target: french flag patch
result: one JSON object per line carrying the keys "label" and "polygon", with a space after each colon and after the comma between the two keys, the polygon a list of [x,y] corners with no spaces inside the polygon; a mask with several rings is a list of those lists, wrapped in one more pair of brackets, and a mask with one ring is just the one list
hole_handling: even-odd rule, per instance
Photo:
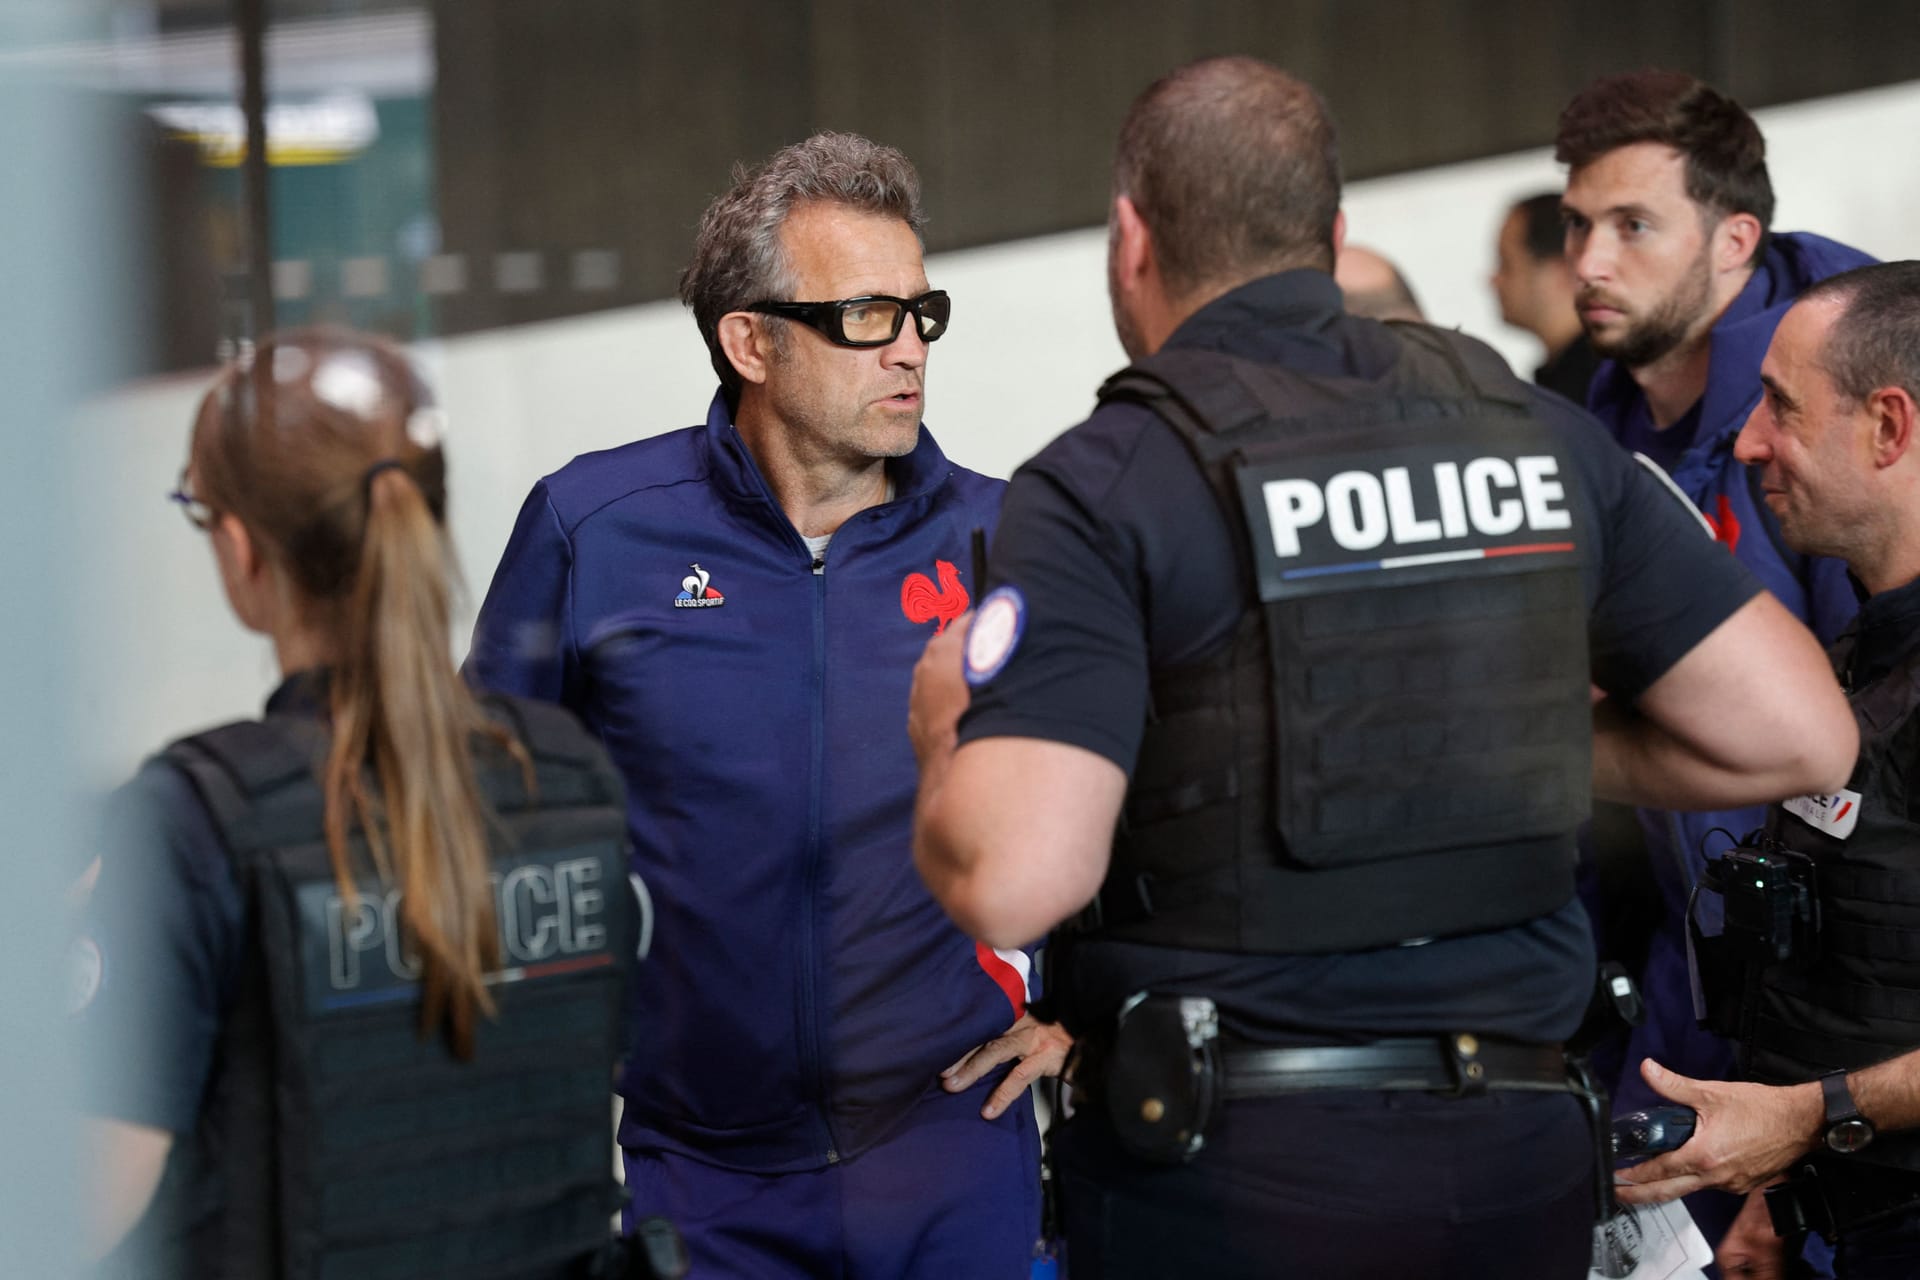
{"label": "french flag patch", "polygon": [[1001,989],[1009,1001],[1016,1020],[1024,1014],[1030,990],[1031,958],[1021,950],[991,948],[983,942],[975,941],[976,957],[982,969]]}
{"label": "french flag patch", "polygon": [[1782,807],[1821,833],[1832,838],[1844,840],[1852,834],[1859,818],[1861,795],[1847,789],[1831,795],[1810,795],[1791,798],[1782,802]]}

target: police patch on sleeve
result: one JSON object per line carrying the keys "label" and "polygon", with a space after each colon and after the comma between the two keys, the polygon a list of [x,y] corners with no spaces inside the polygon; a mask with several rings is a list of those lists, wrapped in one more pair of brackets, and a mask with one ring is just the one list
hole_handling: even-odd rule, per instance
{"label": "police patch on sleeve", "polygon": [[1023,594],[1013,585],[1004,585],[989,593],[976,612],[966,640],[964,673],[970,686],[984,685],[1000,673],[1017,648],[1024,630],[1026,607]]}
{"label": "police patch on sleeve", "polygon": [[1791,798],[1782,802],[1782,807],[1821,833],[1832,838],[1844,840],[1852,834],[1859,818],[1861,795],[1848,789],[1831,795],[1808,795]]}

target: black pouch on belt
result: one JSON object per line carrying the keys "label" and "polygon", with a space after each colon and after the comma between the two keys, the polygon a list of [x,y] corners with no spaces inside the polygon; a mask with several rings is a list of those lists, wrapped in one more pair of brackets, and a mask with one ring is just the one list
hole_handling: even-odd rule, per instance
{"label": "black pouch on belt", "polygon": [[1123,1148],[1142,1161],[1164,1164],[1189,1162],[1201,1149],[1219,1097],[1218,1015],[1213,1002],[1208,998],[1138,993],[1122,1007],[1106,1062],[1105,1078],[1100,1087],[1112,1126]]}

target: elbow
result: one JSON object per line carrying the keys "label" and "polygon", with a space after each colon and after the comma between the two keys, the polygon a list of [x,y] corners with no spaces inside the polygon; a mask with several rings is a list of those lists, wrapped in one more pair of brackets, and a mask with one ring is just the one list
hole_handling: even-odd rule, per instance
{"label": "elbow", "polygon": [[1041,895],[1023,891],[1016,876],[984,859],[967,860],[953,857],[940,840],[937,828],[922,828],[913,846],[916,866],[929,891],[958,929],[968,936],[998,948],[1024,947],[1043,936],[1056,921]]}
{"label": "elbow", "polygon": [[1807,750],[1804,771],[1809,778],[1808,793],[1831,794],[1843,789],[1853,773],[1860,747],[1858,725],[1848,708],[1830,727],[1828,732],[1818,737]]}
{"label": "elbow", "polygon": [[957,927],[969,936],[994,948],[1007,949],[1024,947],[1042,938],[1056,921],[1043,911],[1035,909],[1032,901],[1007,892],[1004,887],[978,883],[970,879],[953,886],[947,895],[941,898],[942,905]]}
{"label": "elbow", "polygon": [[991,922],[991,907],[981,889],[979,880],[968,860],[960,855],[951,836],[935,813],[923,813],[913,841],[913,856],[916,868],[929,893],[958,927],[970,936],[981,937],[979,930]]}

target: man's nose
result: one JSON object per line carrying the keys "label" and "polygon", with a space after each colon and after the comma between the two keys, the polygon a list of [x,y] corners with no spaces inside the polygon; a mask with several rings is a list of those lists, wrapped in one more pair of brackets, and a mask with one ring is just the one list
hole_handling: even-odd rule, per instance
{"label": "man's nose", "polygon": [[927,358],[930,344],[920,337],[918,327],[913,316],[908,314],[904,319],[900,333],[883,351],[883,362],[890,366],[913,368],[923,366]]}
{"label": "man's nose", "polygon": [[1582,232],[1569,231],[1567,244],[1569,261],[1577,280],[1583,284],[1610,279],[1613,266],[1613,248],[1608,238],[1596,228]]}
{"label": "man's nose", "polygon": [[1766,404],[1764,398],[1750,414],[1736,437],[1733,453],[1737,461],[1748,465],[1763,464],[1771,458],[1771,450],[1766,436],[1770,426]]}

